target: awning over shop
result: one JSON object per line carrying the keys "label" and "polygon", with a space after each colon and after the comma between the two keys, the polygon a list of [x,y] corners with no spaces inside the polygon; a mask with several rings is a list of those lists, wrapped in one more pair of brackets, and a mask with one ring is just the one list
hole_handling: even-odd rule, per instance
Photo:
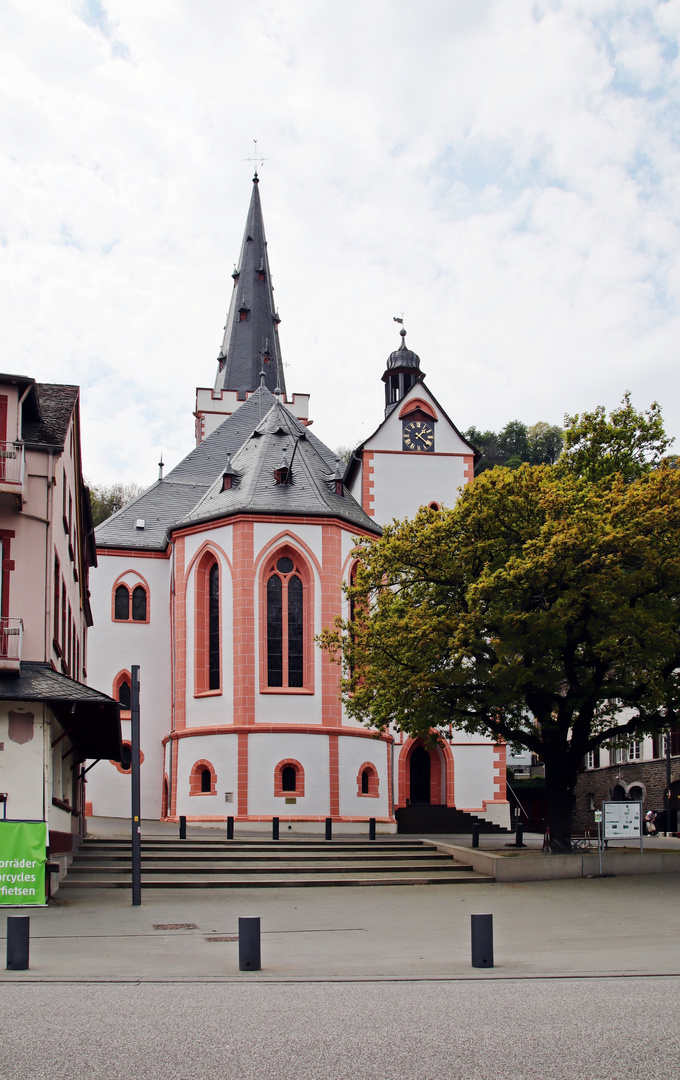
{"label": "awning over shop", "polygon": [[79,750],[83,758],[104,758],[121,761],[121,732],[118,702],[106,695],[54,671],[48,662],[21,662],[21,670],[19,674],[0,675],[0,701],[43,702],[48,705],[71,740]]}

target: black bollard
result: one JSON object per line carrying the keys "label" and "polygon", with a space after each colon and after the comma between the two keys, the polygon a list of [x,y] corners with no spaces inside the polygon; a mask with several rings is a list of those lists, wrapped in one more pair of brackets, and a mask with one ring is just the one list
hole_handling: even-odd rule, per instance
{"label": "black bollard", "polygon": [[228,816],[227,821],[227,840],[233,840],[234,836],[234,816]]}
{"label": "black bollard", "polygon": [[474,821],[472,825],[472,848],[479,848],[480,826],[479,821]]}
{"label": "black bollard", "polygon": [[369,840],[376,840],[376,818],[369,818]]}
{"label": "black bollard", "polygon": [[186,816],[180,816],[179,821],[179,836],[180,840],[186,840]]}
{"label": "black bollard", "polygon": [[240,917],[238,921],[239,927],[239,970],[244,971],[255,971],[261,968],[260,917]]}
{"label": "black bollard", "polygon": [[519,820],[517,820],[516,827],[516,835],[515,846],[520,847],[524,847],[523,840],[523,823]]}
{"label": "black bollard", "polygon": [[276,841],[279,840],[279,817],[272,817],[272,839]]}
{"label": "black bollard", "polygon": [[330,841],[332,838],[332,818],[328,816],[325,820],[325,837],[326,841]]}
{"label": "black bollard", "polygon": [[30,917],[16,916],[7,916],[7,959],[6,964],[7,970],[28,970],[29,964]]}
{"label": "black bollard", "polygon": [[471,963],[473,967],[482,968],[493,967],[493,914],[471,914]]}

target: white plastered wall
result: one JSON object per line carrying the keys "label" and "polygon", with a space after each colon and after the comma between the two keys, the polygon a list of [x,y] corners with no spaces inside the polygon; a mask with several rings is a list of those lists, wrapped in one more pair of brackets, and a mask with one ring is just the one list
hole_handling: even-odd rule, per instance
{"label": "white plastered wall", "polygon": [[[238,735],[216,734],[183,738],[177,741],[178,758],[177,814],[189,817],[226,817],[238,814]],[[203,794],[193,796],[189,794],[191,772],[195,762],[206,760],[213,766],[216,774],[216,795]],[[233,802],[225,802],[225,792],[233,793]]]}
{"label": "white plastered wall", "polygon": [[[0,743],[4,743],[4,748],[0,753],[0,790],[8,795],[6,807],[7,818],[14,820],[45,820],[46,794],[43,781],[44,743],[42,703],[11,702],[3,701],[0,705]],[[21,733],[23,738],[32,729],[32,736],[22,743],[17,742],[9,737],[9,712],[26,716],[26,731]],[[49,737],[49,725],[47,725],[47,737]],[[27,727],[30,720],[32,728]]]}
{"label": "white plastered wall", "polygon": [[[249,736],[248,810],[250,815],[277,816],[327,816],[330,812],[329,798],[330,782],[329,751],[328,737],[322,734],[275,734],[257,733]],[[285,759],[295,759],[303,767],[305,776],[305,796],[297,798],[296,805],[286,804],[285,798],[274,796],[274,776],[276,764]]]}
{"label": "white plastered wall", "polygon": [[[140,667],[140,739],[144,760],[141,767],[141,813],[144,818],[159,818],[161,811],[163,768],[162,738],[171,730],[171,655],[168,611],[169,603],[170,561],[164,558],[141,558],[131,554],[111,556],[99,552],[98,567],[91,572],[91,600],[94,624],[89,633],[88,684],[111,696],[116,675],[137,663]],[[96,816],[128,817],[130,810],[130,778],[108,761],[100,761],[88,774],[86,801],[91,802]],[[149,586],[149,623],[117,623],[112,620],[112,592],[114,584],[123,574],[130,584],[142,577]],[[130,721],[122,720],[122,739],[130,742]]]}
{"label": "white plastered wall", "polygon": [[299,552],[310,569],[314,582],[314,636],[320,632],[322,604],[321,583],[317,567],[322,558],[322,525],[299,525],[282,529],[280,523],[254,523],[254,554],[256,562],[253,589],[255,652],[255,678],[256,684],[255,717],[257,723],[321,724],[321,651],[314,644],[314,694],[300,693],[273,694],[260,692],[260,621],[257,615],[260,603],[260,576],[262,565],[278,547],[288,544]]}
{"label": "white plastered wall", "polygon": [[[385,817],[389,815],[388,756],[390,749],[389,744],[382,740],[361,737],[341,736],[338,740],[338,748],[340,787],[340,815],[347,817]],[[373,764],[378,774],[379,792],[378,798],[362,796],[358,794],[357,780],[359,769],[366,762]]]}
{"label": "white plastered wall", "polygon": [[[185,565],[190,568],[186,580],[186,701],[186,722],[188,727],[200,727],[212,725],[225,725],[233,722],[233,579],[230,565],[233,551],[233,529],[230,524],[219,528],[187,536],[185,542]],[[195,576],[202,552],[207,546],[219,561],[220,572],[221,622],[220,626],[221,658],[221,694],[214,696],[194,696],[195,686],[194,646],[195,634]]]}

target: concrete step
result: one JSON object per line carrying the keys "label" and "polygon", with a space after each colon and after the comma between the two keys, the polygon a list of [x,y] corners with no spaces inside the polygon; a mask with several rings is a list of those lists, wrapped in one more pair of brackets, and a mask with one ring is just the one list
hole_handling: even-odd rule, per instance
{"label": "concrete step", "polygon": [[[402,873],[381,877],[345,875],[288,876],[283,874],[255,879],[234,877],[227,880],[198,875],[187,878],[142,878],[142,888],[190,889],[197,888],[281,888],[348,886],[390,886],[452,884],[458,885],[492,883],[492,878],[470,871],[463,873],[440,874],[432,876],[418,873]],[[60,889],[87,888],[131,888],[131,879],[120,877],[95,878],[86,880],[72,879],[69,875],[61,882]]]}
{"label": "concrete step", "polygon": [[[142,875],[186,876],[191,874],[217,876],[259,875],[264,876],[282,873],[289,875],[298,874],[349,873],[357,874],[418,873],[461,873],[467,868],[462,864],[456,864],[450,859],[444,862],[426,861],[419,863],[408,861],[385,864],[339,864],[331,860],[324,860],[317,863],[287,861],[283,864],[273,863],[262,865],[243,863],[232,866],[213,865],[209,867],[197,866],[185,863],[180,865],[172,864],[150,866],[142,862]],[[128,873],[129,865],[125,867],[114,865],[107,866],[73,865],[69,868],[69,876],[75,878],[96,877],[106,874],[119,875]]]}
{"label": "concrete step", "polygon": [[[254,854],[242,853],[213,853],[173,852],[151,853],[142,848],[142,860],[145,866],[155,863],[190,863],[197,866],[204,865],[246,863],[305,862],[323,861],[367,863],[398,862],[404,859],[411,861],[451,861],[451,855],[431,849],[400,854],[396,853],[355,853],[330,851],[285,853],[274,851]],[[78,853],[73,858],[73,867],[84,865],[100,866],[104,864],[129,863],[131,858],[131,851],[120,853],[116,852]]]}
{"label": "concrete step", "polygon": [[[335,841],[318,841],[302,842],[283,839],[278,841],[268,840],[246,842],[222,840],[207,841],[181,840],[146,840],[142,837],[141,846],[144,851],[167,850],[198,850],[212,852],[216,850],[257,852],[266,850],[301,851],[327,850],[344,851],[396,852],[422,850],[425,846],[422,841],[361,842]],[[80,851],[110,851],[114,850],[129,851],[132,843],[128,840],[97,840],[85,839],[80,846]]]}

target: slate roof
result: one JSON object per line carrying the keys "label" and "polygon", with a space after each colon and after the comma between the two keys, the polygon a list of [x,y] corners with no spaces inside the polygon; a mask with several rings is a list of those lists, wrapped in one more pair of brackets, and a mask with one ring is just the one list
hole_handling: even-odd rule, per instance
{"label": "slate roof", "polygon": [[27,420],[25,414],[22,429],[23,440],[29,446],[63,448],[70,420],[79,395],[79,387],[75,385],[61,384],[47,384],[37,383],[36,388],[40,412],[40,417],[31,418]]}
{"label": "slate roof", "polygon": [[85,756],[97,758],[102,757],[120,761],[121,753],[121,738],[118,702],[104,694],[54,671],[49,663],[23,661],[19,675],[4,675],[0,677],[0,701],[47,702],[58,717],[64,728]]}
{"label": "slate roof", "polygon": [[[335,480],[344,474],[344,465],[277,399],[267,414],[230,461],[234,485],[228,490],[222,491],[222,475],[226,461],[209,490],[179,524],[185,526],[238,513],[259,513],[289,515],[337,517],[365,530],[380,533],[380,529],[345,488],[341,495],[335,492]],[[275,471],[290,467],[290,480],[286,483],[277,483]]]}
{"label": "slate roof", "polygon": [[[305,427],[265,388],[261,387],[168,474],[98,527],[95,534],[97,547],[165,551],[171,530],[180,524],[238,512],[245,508],[226,503],[222,511],[204,509],[198,517],[194,513],[213,485],[221,486],[221,478],[230,455],[234,469],[238,452],[275,405],[283,413],[283,423],[293,423],[296,434],[305,433],[306,448],[315,452],[314,475],[332,477],[337,463],[336,455]],[[376,527],[349,495],[342,497],[333,495],[334,502],[322,509],[318,498],[304,502],[310,509],[305,509],[288,495],[285,513],[335,514],[352,505],[348,520],[375,531]],[[274,513],[280,509],[280,503],[259,499],[248,508],[250,512]],[[136,520],[142,518],[145,522],[145,529],[136,529]],[[232,493],[242,490],[240,476]]]}
{"label": "slate roof", "polygon": [[[278,335],[279,318],[275,308],[259,189],[259,179],[255,174],[251,199],[238,265],[233,275],[234,285],[222,345],[218,359],[219,366],[215,383],[215,390],[230,390],[244,393],[254,391],[260,384],[260,371],[264,369],[267,388],[272,392],[278,388],[285,393],[285,379]],[[240,310],[245,311],[246,319],[240,319]]]}

